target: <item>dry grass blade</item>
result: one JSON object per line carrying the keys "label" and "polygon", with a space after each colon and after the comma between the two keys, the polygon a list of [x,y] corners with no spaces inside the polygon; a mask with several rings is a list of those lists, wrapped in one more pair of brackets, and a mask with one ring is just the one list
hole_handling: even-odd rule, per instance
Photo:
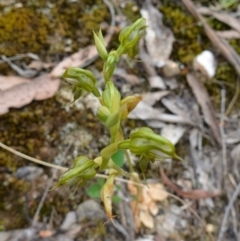
{"label": "dry grass blade", "polygon": [[232,109],[232,108],[236,102],[238,98],[240,90],[239,85],[240,87],[240,81],[238,77],[237,83],[236,90],[234,95],[230,103],[229,102],[229,106],[228,106],[226,111],[225,112],[226,117],[228,115],[229,115]]}
{"label": "dry grass blade", "polygon": [[220,146],[222,145],[222,141],[218,124],[213,106],[210,99],[207,91],[205,87],[202,82],[197,79],[193,73],[189,73],[187,76],[187,80],[198,102],[201,107],[204,117],[205,122],[209,125],[217,142]]}
{"label": "dry grass blade", "polygon": [[228,25],[239,32],[240,34],[240,21],[236,18],[227,13],[220,12],[216,12],[211,10],[210,9],[205,7],[202,7],[196,10],[201,14],[208,15],[214,16],[213,17],[222,22]]}
{"label": "dry grass blade", "polygon": [[213,44],[215,46],[219,49],[222,55],[230,62],[237,72],[240,77],[240,58],[239,56],[233,48],[225,41],[217,36],[215,32],[206,22],[202,16],[197,10],[193,3],[189,0],[182,0],[182,1],[186,7],[192,14],[192,15],[200,21],[204,29],[206,34]]}
{"label": "dry grass blade", "polygon": [[218,36],[218,37],[226,39],[240,39],[240,33],[234,30],[228,30],[224,31],[215,31]]}

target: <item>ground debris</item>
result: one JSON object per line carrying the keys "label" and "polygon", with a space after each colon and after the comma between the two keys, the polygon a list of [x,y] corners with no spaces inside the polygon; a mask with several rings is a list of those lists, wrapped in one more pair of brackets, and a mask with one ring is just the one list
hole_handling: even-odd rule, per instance
{"label": "ground debris", "polygon": [[137,231],[141,228],[141,223],[146,227],[150,229],[154,229],[154,217],[158,212],[159,207],[158,207],[157,203],[163,201],[168,197],[168,193],[165,190],[162,184],[158,183],[148,183],[148,185],[138,190],[134,184],[129,183],[128,186],[129,192],[130,190],[131,195],[137,196],[137,199],[131,201],[131,207],[134,214],[135,224],[135,230]]}
{"label": "ground debris", "polygon": [[196,75],[194,73],[190,73],[187,75],[187,79],[188,83],[192,89],[198,102],[201,107],[204,117],[205,122],[208,124],[212,131],[216,141],[217,141],[218,145],[222,146],[222,141],[220,133],[220,131],[216,117],[216,113],[214,109],[208,93],[206,89],[201,81],[197,79]]}
{"label": "ground debris", "polygon": [[49,74],[45,74],[32,80],[16,77],[12,76],[2,77],[2,79],[4,78],[6,82],[8,81],[12,82],[7,85],[5,83],[3,89],[6,89],[1,92],[0,99],[0,114],[4,114],[8,112],[10,108],[20,108],[30,103],[34,100],[42,100],[50,98],[54,96],[58,89],[60,85],[60,79],[56,79],[52,80]]}

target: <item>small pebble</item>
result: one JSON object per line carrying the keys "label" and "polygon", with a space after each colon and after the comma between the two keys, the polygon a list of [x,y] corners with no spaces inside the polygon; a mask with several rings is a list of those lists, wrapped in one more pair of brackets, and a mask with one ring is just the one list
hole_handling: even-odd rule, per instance
{"label": "small pebble", "polygon": [[207,224],[206,227],[206,232],[209,233],[213,233],[215,230],[215,226],[212,224]]}

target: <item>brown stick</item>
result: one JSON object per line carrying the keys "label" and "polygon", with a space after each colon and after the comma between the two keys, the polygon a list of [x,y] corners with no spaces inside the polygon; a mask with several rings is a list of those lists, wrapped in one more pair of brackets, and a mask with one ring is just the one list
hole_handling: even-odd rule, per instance
{"label": "brown stick", "polygon": [[211,198],[219,196],[223,193],[221,192],[211,192],[199,189],[197,189],[190,191],[184,191],[182,190],[170,180],[164,172],[163,168],[162,167],[160,163],[159,165],[160,172],[162,179],[163,183],[165,184],[177,193],[177,195],[178,195],[185,198],[196,200],[208,198]]}

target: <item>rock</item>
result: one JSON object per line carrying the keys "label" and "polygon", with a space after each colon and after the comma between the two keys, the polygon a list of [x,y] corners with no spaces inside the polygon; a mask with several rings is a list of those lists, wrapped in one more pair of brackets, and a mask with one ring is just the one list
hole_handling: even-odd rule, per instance
{"label": "rock", "polygon": [[1,241],[5,241],[9,240],[9,238],[11,235],[11,233],[9,232],[0,232],[0,239]]}
{"label": "rock", "polygon": [[215,58],[212,52],[206,50],[201,53],[202,54],[197,55],[193,61],[193,68],[196,70],[200,71],[201,73],[209,78],[215,77],[214,76],[216,72],[216,68],[217,66]]}
{"label": "rock", "polygon": [[[61,241],[73,241],[73,239],[67,236],[62,234],[63,235],[60,234],[58,235],[53,239],[52,238],[48,241],[54,240]],[[43,239],[39,240],[39,241],[43,241],[41,240]]]}
{"label": "rock", "polygon": [[134,241],[154,241],[155,240],[153,235],[144,235],[144,237],[139,238]]}
{"label": "rock", "polygon": [[181,217],[183,216],[182,213],[183,211],[178,206],[174,205],[172,205],[169,210],[166,210],[166,213],[163,215],[158,215],[156,218],[156,227],[157,233],[163,235],[165,239],[166,238],[172,237],[179,234],[178,233],[178,232],[187,228],[187,221]]}
{"label": "rock", "polygon": [[76,222],[77,221],[77,217],[76,212],[72,211],[68,212],[60,228],[60,229],[65,230],[67,230],[71,228]]}
{"label": "rock", "polygon": [[17,178],[21,179],[25,179],[27,181],[32,181],[36,179],[40,176],[42,175],[43,171],[43,169],[39,167],[31,166],[27,166],[25,167],[21,167],[17,169],[16,174]]}
{"label": "rock", "polygon": [[95,220],[101,220],[106,219],[106,216],[103,207],[97,202],[93,200],[87,200],[85,201],[79,205],[76,212],[77,216],[77,221],[80,222],[81,222],[86,219]]}
{"label": "rock", "polygon": [[179,64],[173,61],[169,60],[168,60],[164,66],[163,65],[162,69],[164,76],[169,78],[179,75],[181,71],[180,66]]}
{"label": "rock", "polygon": [[233,161],[237,163],[239,163],[240,161],[240,144],[239,144],[235,146],[232,150],[230,155]]}

